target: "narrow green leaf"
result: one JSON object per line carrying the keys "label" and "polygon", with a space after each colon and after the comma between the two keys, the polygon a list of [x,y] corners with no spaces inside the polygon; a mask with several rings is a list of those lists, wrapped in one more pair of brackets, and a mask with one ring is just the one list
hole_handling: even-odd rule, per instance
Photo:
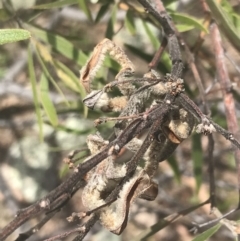
{"label": "narrow green leaf", "polygon": [[54,79],[51,75],[47,68],[45,63],[41,55],[42,54],[41,50],[40,52],[37,46],[36,50],[37,50],[36,52],[37,56],[42,68],[44,73],[47,78],[49,78],[49,79],[60,95],[62,96],[65,101],[66,105],[70,106],[69,105],[68,100],[66,98],[64,94]]}
{"label": "narrow green leaf", "polygon": [[192,156],[194,167],[194,172],[196,184],[197,192],[198,192],[202,182],[202,174],[203,158],[203,154],[201,146],[201,135],[195,134],[194,134],[192,138]]}
{"label": "narrow green leaf", "polygon": [[117,5],[118,4],[115,4],[112,9],[111,16],[108,22],[107,28],[105,36],[110,39],[112,39],[112,38],[114,34],[114,26],[116,22]]}
{"label": "narrow green leaf", "polygon": [[44,73],[41,75],[40,84],[40,90],[41,100],[42,104],[47,116],[48,116],[49,121],[51,122],[52,126],[56,127],[58,124],[58,120],[56,110],[50,98],[49,93],[49,86],[47,78],[45,74]]}
{"label": "narrow green leaf", "polygon": [[[158,39],[156,34],[154,34],[150,27],[152,25],[150,25],[144,21],[142,19],[142,23],[145,30],[150,40],[152,45],[153,45],[155,50],[157,50],[158,49],[160,44],[160,40]],[[164,63],[165,67],[167,68],[166,72],[169,72],[171,70],[172,64],[171,60],[170,60],[169,56],[165,51],[162,55],[161,62]]]}
{"label": "narrow green leaf", "polygon": [[89,1],[83,0],[78,0],[79,6],[86,15],[88,17],[89,21],[91,21],[92,23],[93,19],[91,13],[91,12],[87,3]]}
{"label": "narrow green leaf", "polygon": [[[59,61],[55,60],[54,63],[55,68],[56,66],[56,72],[60,79],[70,88],[75,91],[79,93],[82,99],[86,96],[86,94],[85,90],[81,84],[80,86],[79,80],[73,72],[65,65]],[[83,105],[84,115],[84,117],[87,117],[88,111],[88,110],[87,106]]]}
{"label": "narrow green leaf", "polygon": [[116,71],[119,71],[120,70],[120,66],[116,61],[112,59],[108,56],[107,56],[104,62],[104,66],[105,66],[112,69]]}
{"label": "narrow green leaf", "polygon": [[40,140],[43,141],[43,122],[41,114],[40,105],[40,103],[38,98],[37,87],[37,83],[34,68],[32,54],[31,48],[31,44],[29,44],[28,49],[28,68],[30,79],[33,95],[34,104],[36,113],[37,120],[39,128],[39,132]]}
{"label": "narrow green leaf", "polygon": [[171,16],[175,22],[180,23],[186,25],[193,26],[193,27],[205,32],[206,33],[208,33],[208,29],[206,29],[202,22],[199,20],[193,17],[186,14],[182,14],[174,12],[173,14],[173,12],[169,14],[171,15]]}
{"label": "narrow green leaf", "polygon": [[171,4],[179,0],[164,0],[164,6],[166,7]]}
{"label": "narrow green leaf", "polygon": [[95,23],[98,23],[102,18],[109,10],[109,8],[112,3],[112,1],[110,1],[110,2],[101,6],[100,10],[99,10],[95,20]]}
{"label": "narrow green leaf", "polygon": [[222,225],[223,224],[219,223],[218,224],[210,228],[199,235],[192,240],[193,241],[204,241],[209,239],[207,238],[210,238],[213,234],[217,232],[218,230]]}
{"label": "narrow green leaf", "polygon": [[60,169],[59,174],[60,179],[64,178],[69,172],[69,165],[68,164],[64,164]]}
{"label": "narrow green leaf", "polygon": [[214,0],[206,0],[207,3],[210,9],[211,13],[216,21],[220,28],[228,39],[237,50],[240,51],[240,35],[239,35],[237,30],[231,21],[228,16],[224,11],[220,5]]}
{"label": "narrow green leaf", "polygon": [[18,41],[25,40],[31,37],[31,35],[29,31],[22,29],[0,29],[0,45],[4,44]]}
{"label": "narrow green leaf", "polygon": [[181,181],[181,175],[178,164],[176,160],[177,159],[173,157],[175,156],[170,156],[167,160],[172,169],[174,173],[174,175],[178,182],[179,184]]}
{"label": "narrow green leaf", "polygon": [[175,24],[176,27],[179,32],[186,32],[191,30],[195,28],[195,27],[191,25],[179,24]]}
{"label": "narrow green leaf", "polygon": [[38,5],[33,6],[32,8],[35,9],[47,9],[58,8],[68,5],[77,4],[78,2],[78,0],[60,0],[58,1],[57,1],[49,3]]}
{"label": "narrow green leaf", "polygon": [[233,21],[233,22],[237,31],[238,31],[238,36],[240,33],[240,16],[236,13],[232,13],[232,16],[231,14]]}
{"label": "narrow green leaf", "polygon": [[136,29],[133,15],[133,11],[129,9],[126,14],[124,24],[125,22],[125,25],[129,32],[133,35],[137,34],[136,33]]}
{"label": "narrow green leaf", "polygon": [[80,50],[74,47],[74,45],[66,39],[61,36],[48,32],[50,31],[45,31],[28,24],[23,24],[26,26],[29,31],[31,31],[32,35],[34,35],[47,43],[52,46],[55,50],[63,55],[68,58],[76,62],[81,66],[84,65],[87,60],[87,55],[86,55]]}
{"label": "narrow green leaf", "polygon": [[230,2],[228,1],[230,0],[222,0],[221,3],[222,8],[228,13],[232,13],[233,12],[233,8]]}
{"label": "narrow green leaf", "polygon": [[152,45],[153,45],[153,46],[156,51],[159,47],[159,40],[156,35],[157,34],[153,34],[151,29],[150,28],[148,24],[145,20],[142,20],[142,23],[147,35],[148,36],[150,40]]}
{"label": "narrow green leaf", "polygon": [[56,72],[58,76],[63,82],[64,84],[72,90],[81,94],[84,94],[83,89],[76,83],[80,81],[79,80],[73,72],[65,65],[59,61],[58,60],[54,60],[54,65],[56,69]]}

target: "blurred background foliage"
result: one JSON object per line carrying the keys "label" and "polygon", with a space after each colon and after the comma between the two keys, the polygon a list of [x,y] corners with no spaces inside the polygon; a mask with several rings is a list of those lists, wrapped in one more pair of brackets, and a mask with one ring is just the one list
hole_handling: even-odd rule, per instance
{"label": "blurred background foliage", "polygon": [[[0,5],[0,121],[0,209],[4,211],[0,219],[0,228],[9,222],[18,209],[29,205],[57,186],[69,171],[61,160],[72,150],[86,146],[85,141],[88,134],[98,131],[106,138],[110,135],[113,126],[111,122],[103,124],[96,129],[92,121],[101,116],[114,116],[109,114],[89,110],[81,103],[86,94],[79,82],[79,72],[96,44],[106,37],[114,40],[118,45],[122,46],[136,67],[136,76],[141,76],[148,71],[148,64],[159,46],[163,35],[160,25],[155,19],[148,15],[137,1],[91,0],[61,0],[57,1],[41,0],[1,0]],[[115,236],[97,226],[91,232],[88,240],[122,240],[139,239],[141,231],[154,224],[163,217],[194,204],[204,201],[208,198],[208,190],[207,161],[205,155],[207,148],[207,138],[194,134],[192,138],[182,143],[175,153],[168,161],[161,164],[156,178],[160,184],[159,197],[154,203],[139,201],[134,208],[130,224],[121,237]],[[185,1],[163,0],[164,5],[194,55],[206,92],[206,97],[212,112],[212,117],[217,123],[226,128],[221,91],[216,80],[213,49],[209,35],[209,18],[201,8],[200,1]],[[239,117],[239,72],[240,30],[239,1],[221,1],[207,0],[212,16],[220,27],[226,52],[226,62],[234,89],[237,113]],[[218,206],[223,213],[237,204],[236,170],[230,144],[216,134],[214,158],[216,162],[216,178]],[[151,240],[192,240],[194,235],[189,231],[192,221],[201,223],[207,220],[210,207],[206,206],[152,236]],[[47,224],[45,229],[30,240],[41,240],[52,233],[67,230],[70,226],[65,219],[73,211],[81,210],[80,192],[63,211]],[[93,84],[93,89],[99,89],[114,78],[119,69],[119,64],[107,57]],[[187,93],[201,108],[201,100],[198,89],[188,65],[188,60],[183,52],[185,68],[183,76]],[[158,66],[158,71],[163,75],[171,71],[171,61],[166,50]],[[210,240],[234,240],[233,234],[225,228],[221,228]],[[22,227],[20,231],[25,229],[29,223]],[[197,240],[206,240],[206,236]],[[215,231],[209,234],[210,237],[220,226]]]}

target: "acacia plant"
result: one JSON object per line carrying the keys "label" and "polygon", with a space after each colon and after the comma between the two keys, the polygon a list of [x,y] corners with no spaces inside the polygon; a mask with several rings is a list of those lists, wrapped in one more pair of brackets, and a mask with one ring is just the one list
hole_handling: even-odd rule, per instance
{"label": "acacia plant", "polygon": [[[49,1],[27,2],[25,6],[15,2],[3,1],[1,12],[2,26],[9,30],[1,30],[0,42],[6,58],[11,50],[7,48],[7,43],[28,38],[30,32],[31,38],[14,46],[19,51],[27,52],[25,56],[27,67],[19,69],[15,78],[22,72],[27,73],[25,82],[31,85],[32,93],[30,102],[36,117],[40,141],[63,148],[66,143],[56,144],[58,133],[71,133],[82,138],[78,143],[70,142],[71,154],[63,153],[65,164],[61,163],[62,156],[57,155],[58,165],[50,164],[52,170],[61,176],[48,193],[35,197],[35,201],[24,205],[9,222],[6,222],[0,233],[0,240],[5,240],[14,232],[14,240],[83,240],[87,234],[94,236],[95,223],[101,223],[99,230],[105,229],[115,234],[122,235],[123,239],[144,240],[154,235],[171,240],[206,240],[220,235],[226,241],[226,234],[217,230],[224,225],[231,240],[237,239],[239,230],[237,216],[240,205],[240,144],[238,118],[239,95],[238,90],[239,71],[237,54],[240,49],[239,17],[236,12],[239,8],[239,4],[227,1],[206,0],[192,1],[186,5],[180,1],[141,0],[135,1],[108,1],[60,0],[53,2]],[[236,201],[232,202],[226,187],[226,176],[234,172],[234,187],[231,193]],[[152,226],[136,217],[145,208],[145,215],[151,214]],[[77,117],[79,129],[69,126],[66,121],[74,115]],[[61,213],[61,228],[53,227],[49,224]],[[52,127],[51,141],[47,141],[45,129]],[[190,186],[191,179],[195,184],[190,193],[182,186]],[[30,220],[35,220],[19,232],[17,229]],[[177,228],[183,224],[186,233],[181,235]],[[18,108],[26,108],[26,102],[20,103],[16,104]],[[135,222],[134,231],[128,231],[128,227]],[[10,72],[11,68],[6,64],[3,71]],[[9,196],[4,196],[4,202],[9,203]],[[47,172],[46,180],[54,173]],[[8,106],[1,109],[8,113]],[[52,233],[46,234],[46,226]],[[169,234],[161,236],[165,229]],[[14,118],[3,115],[2,119]],[[13,93],[4,93],[3,100],[7,95]],[[12,89],[15,85],[10,81]],[[26,98],[23,92],[21,98]]]}

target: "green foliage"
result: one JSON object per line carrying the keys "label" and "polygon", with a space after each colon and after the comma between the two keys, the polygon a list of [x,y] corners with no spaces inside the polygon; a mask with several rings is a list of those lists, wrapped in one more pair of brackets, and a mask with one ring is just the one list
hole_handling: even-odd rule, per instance
{"label": "green foliage", "polygon": [[201,20],[199,20],[191,16],[189,16],[186,14],[182,14],[175,12],[170,14],[173,19],[176,23],[176,25],[178,29],[179,32],[183,32],[188,31],[194,29],[198,29],[205,32],[206,33],[208,33],[208,29],[203,25],[203,21]]}
{"label": "green foliage", "polygon": [[198,192],[202,182],[202,176],[203,158],[203,154],[201,146],[201,136],[196,134],[194,134],[192,138],[192,156],[194,167],[194,172],[196,183],[197,190],[196,191]]}
{"label": "green foliage", "polygon": [[116,22],[117,4],[116,6],[116,4],[112,7],[111,12],[111,16],[108,22],[107,26],[106,35],[105,33],[106,38],[112,39],[112,38],[115,33],[114,29]]}
{"label": "green foliage", "polygon": [[[35,5],[16,13],[6,5],[0,11],[0,21],[8,21],[16,15],[19,19],[13,29],[0,29],[0,45],[29,39],[28,48],[28,73],[33,95],[34,104],[39,131],[40,139],[44,140],[44,122],[50,125],[57,131],[68,132],[77,135],[85,135],[93,131],[93,125],[83,130],[68,127],[61,123],[59,116],[61,112],[72,113],[76,112],[84,118],[89,118],[90,122],[98,115],[89,110],[81,103],[86,94],[84,89],[79,80],[79,71],[86,62],[95,44],[94,33],[90,37],[85,33],[86,29],[95,29],[96,26],[100,26],[104,36],[111,39],[125,31],[123,41],[125,49],[138,59],[148,63],[152,60],[152,56],[160,46],[163,33],[160,25],[153,17],[146,14],[142,8],[130,1],[99,1],[97,6],[86,0],[59,0],[57,1],[44,1],[43,5],[40,1]],[[224,0],[220,4],[215,0],[207,0],[212,16],[218,24],[222,32],[235,48],[240,50],[240,18],[228,1]],[[67,6],[70,6],[82,12],[86,19],[78,26],[74,25],[73,29],[54,27],[50,30],[39,25],[37,19],[53,10],[59,10]],[[189,14],[181,13],[176,10],[176,0],[163,1],[179,32],[199,34],[201,32],[208,34],[209,30],[206,26],[203,18],[198,18]],[[198,192],[202,182],[203,152],[202,152],[200,135],[193,135],[192,140],[192,147],[193,171]],[[93,86],[97,88],[104,85],[119,69],[119,65],[108,56],[104,62],[104,66],[99,72]],[[135,240],[144,240],[171,224],[164,220],[159,220],[156,224],[141,233]],[[172,64],[169,54],[166,50],[162,55],[160,63],[157,67],[161,74],[170,73]],[[193,241],[201,241],[206,240],[216,233],[222,224],[218,224],[196,237]],[[171,157],[168,161],[179,183],[180,183],[181,173],[177,158]],[[62,98],[61,104],[55,104],[51,97],[51,92],[58,93]],[[111,124],[104,127],[107,136],[111,131]],[[77,31],[78,40],[71,38],[71,33]],[[118,20],[118,12],[124,12],[124,19]],[[74,103],[68,99],[68,95],[77,97]],[[187,87],[192,97],[195,93],[192,87]],[[61,175],[66,174],[66,168],[62,168]],[[98,7],[98,11],[94,15],[91,11]],[[130,40],[125,40],[126,34]],[[103,28],[103,21],[106,21]],[[83,25],[88,26],[83,29]]]}
{"label": "green foliage", "polygon": [[31,36],[30,32],[28,30],[20,29],[0,29],[0,45],[8,43],[16,42],[19,41],[29,39]]}
{"label": "green foliage", "polygon": [[216,225],[203,232],[203,233],[199,235],[191,241],[207,241],[213,234],[217,232],[222,225],[221,223],[220,223]]}
{"label": "green foliage", "polygon": [[50,98],[49,93],[49,85],[48,80],[45,74],[46,73],[42,73],[40,80],[40,95],[42,104],[46,114],[52,125],[53,126],[57,126],[58,124],[58,120],[56,110]]}
{"label": "green foliage", "polygon": [[33,61],[31,47],[33,46],[29,45],[28,52],[28,69],[31,83],[33,95],[33,97],[36,113],[39,129],[40,139],[43,140],[43,124],[40,107],[39,102],[40,104],[39,99],[37,91],[37,83],[35,74]]}
{"label": "green foliage", "polygon": [[179,184],[181,181],[181,175],[178,164],[176,158],[175,158],[172,156],[171,156],[167,159],[169,160],[167,160],[173,171],[176,179],[178,182]]}
{"label": "green foliage", "polygon": [[78,0],[59,0],[61,1],[56,1],[44,4],[36,5],[31,8],[35,9],[51,9],[63,7],[69,5],[75,4],[78,3]]}
{"label": "green foliage", "polygon": [[[224,6],[222,6],[215,0],[206,0],[213,16],[221,28],[223,32],[228,39],[239,52],[240,50],[240,35],[239,26],[240,20],[239,15],[234,12],[230,6],[227,1],[224,1]],[[234,25],[234,21],[235,19],[236,23]]]}
{"label": "green foliage", "polygon": [[135,24],[132,10],[129,9],[126,14],[125,21],[125,25],[128,30],[132,35],[136,34],[136,28]]}
{"label": "green foliage", "polygon": [[85,0],[78,0],[80,10],[81,8],[82,10],[86,15],[87,16],[89,21],[92,22],[93,20],[91,12],[90,8],[89,10],[89,5],[86,3],[89,1]]}

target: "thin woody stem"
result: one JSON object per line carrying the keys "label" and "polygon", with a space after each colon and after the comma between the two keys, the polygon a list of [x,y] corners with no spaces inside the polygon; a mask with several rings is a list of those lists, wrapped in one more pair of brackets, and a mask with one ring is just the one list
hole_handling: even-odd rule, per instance
{"label": "thin woody stem", "polygon": [[[236,114],[236,110],[232,93],[228,91],[231,84],[226,66],[224,59],[224,50],[222,46],[221,38],[220,33],[216,24],[217,23],[212,23],[210,27],[210,31],[213,43],[216,60],[216,67],[218,79],[222,88],[225,109],[226,111],[226,117],[227,121],[228,129],[231,133],[239,133],[239,128],[237,119]],[[234,152],[235,160],[238,172],[238,181],[239,201],[238,206],[240,209],[240,150],[236,149]]]}
{"label": "thin woody stem", "polygon": [[91,211],[87,212],[87,216],[99,209],[102,208],[116,200],[117,197],[124,184],[129,180],[136,168],[139,162],[143,156],[147,149],[151,143],[153,136],[153,135],[159,128],[162,124],[166,116],[170,109],[169,105],[165,104],[165,105],[158,106],[157,108],[153,108],[153,110],[149,112],[149,114],[144,121],[140,123],[135,132],[135,134],[139,134],[143,128],[145,129],[150,123],[154,123],[151,126],[149,131],[146,137],[138,151],[135,154],[130,160],[127,164],[127,172],[125,177],[121,182],[112,192],[105,200],[106,204]]}
{"label": "thin woody stem", "polygon": [[84,175],[95,166],[102,161],[108,157],[112,153],[108,151],[117,143],[120,148],[122,148],[128,142],[133,138],[132,134],[134,135],[135,130],[141,122],[141,120],[136,120],[131,123],[121,135],[107,146],[104,150],[100,152],[91,158],[87,162],[80,164],[77,168],[77,172],[73,173],[68,179],[47,195],[29,207],[24,209],[20,210],[16,217],[6,226],[1,230],[0,236],[0,240],[4,240],[16,229],[28,220],[34,216],[38,215],[44,211],[50,211],[51,204],[55,202],[58,198],[65,194],[69,194],[71,196],[75,191],[75,186]]}
{"label": "thin woody stem", "polygon": [[168,38],[164,37],[158,50],[155,54],[152,60],[149,64],[148,67],[149,65],[149,70],[154,69],[156,69],[162,55],[167,45],[167,39]]}
{"label": "thin woody stem", "polygon": [[176,79],[182,76],[182,74],[183,66],[181,53],[179,47],[178,41],[176,37],[174,24],[173,23],[171,19],[167,13],[161,1],[159,0],[152,0],[151,3],[149,1],[143,0],[138,0],[146,10],[148,12],[154,16],[160,23],[162,25],[163,29],[168,41],[170,58],[171,58],[172,62],[172,68],[171,72],[172,78]]}
{"label": "thin woody stem", "polygon": [[87,222],[80,226],[76,228],[71,230],[58,235],[52,237],[47,239],[42,240],[45,241],[53,241],[65,238],[74,233],[80,233],[72,240],[77,240],[79,241],[83,239],[89,231],[92,226],[94,225],[98,218],[98,217],[99,216],[94,214]]}
{"label": "thin woody stem", "polygon": [[144,113],[139,113],[141,114],[127,116],[115,117],[103,117],[99,118],[94,121],[95,126],[96,126],[104,122],[104,123],[110,121],[126,120],[132,119],[136,119],[142,116],[143,114]]}

